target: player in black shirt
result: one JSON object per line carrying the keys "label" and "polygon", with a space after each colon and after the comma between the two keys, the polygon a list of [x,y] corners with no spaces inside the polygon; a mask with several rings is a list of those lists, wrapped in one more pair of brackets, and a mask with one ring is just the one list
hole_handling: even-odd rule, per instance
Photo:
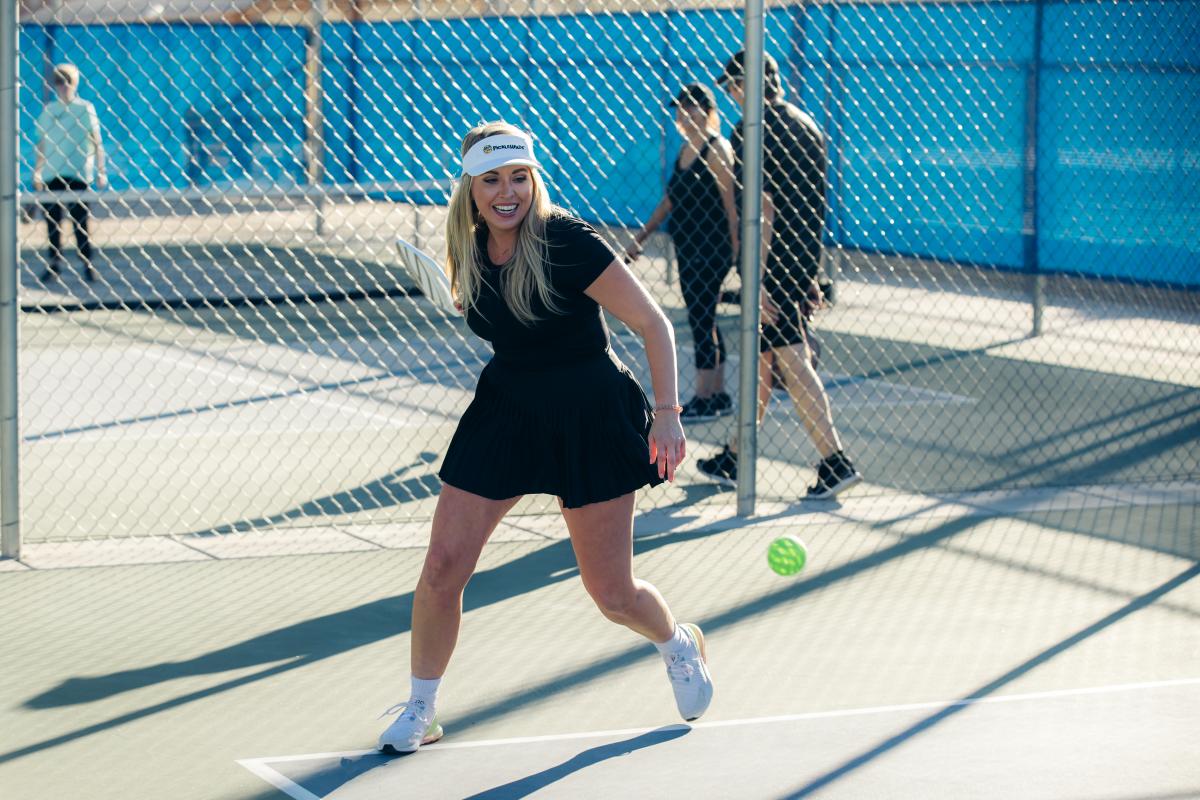
{"label": "player in black shirt", "polygon": [[[823,301],[818,281],[826,203],[825,199],[827,159],[824,135],[809,115],[783,99],[783,88],[775,59],[764,53],[763,184],[763,232],[765,259],[762,269],[762,317],[758,397],[758,416],[760,423],[772,394],[769,377],[776,368],[784,377],[790,397],[820,455],[816,483],[807,490],[806,499],[823,499],[832,497],[863,480],[844,452],[834,424],[828,396],[814,367],[808,332],[808,320]],[[736,483],[738,458],[734,444],[727,444],[717,456],[699,461],[700,471],[720,482]],[[744,109],[744,51],[732,57],[716,81]],[[741,122],[731,136],[740,188],[743,134]]]}
{"label": "player in black shirt", "polygon": [[[584,585],[604,615],[653,641],[663,656],[681,716],[690,721],[704,713],[713,695],[701,633],[694,624],[678,624],[657,589],[632,575],[632,528],[635,490],[671,479],[686,450],[679,416],[673,331],[666,317],[616,255],[589,225],[550,204],[528,134],[506,123],[490,123],[470,130],[462,146],[463,174],[451,199],[447,229],[448,264],[452,289],[472,331],[492,344],[495,354],[480,375],[474,399],[459,422],[440,471],[443,486],[433,518],[430,542],[413,600],[411,648],[412,689],[409,700],[393,708],[400,716],[380,735],[379,749],[409,753],[443,735],[435,715],[437,691],[455,646],[460,625],[463,590],[492,531],[523,494],[546,493],[558,496]],[[656,397],[666,401],[653,407],[629,370],[613,355],[602,310],[607,310],[643,337]]]}

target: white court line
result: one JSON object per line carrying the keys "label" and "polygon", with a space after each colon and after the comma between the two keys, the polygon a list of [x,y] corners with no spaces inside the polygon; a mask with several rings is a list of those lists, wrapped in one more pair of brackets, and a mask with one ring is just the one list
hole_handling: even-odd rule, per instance
{"label": "white court line", "polygon": [[[835,718],[841,718],[937,709],[946,709],[977,705],[1055,699],[1064,697],[1094,695],[1200,685],[1200,677],[1046,691],[970,699],[890,705],[698,723],[642,728],[620,729],[451,743],[440,742],[421,749],[436,750],[461,749],[639,735],[662,730],[674,730],[682,728],[709,729]],[[358,750],[240,759],[236,762],[298,800],[318,800],[314,795],[271,768],[268,764],[323,759],[360,757],[377,753],[377,750]]]}
{"label": "white court line", "polygon": [[272,759],[243,759],[236,762],[263,780],[296,800],[322,800],[318,796],[310,792],[263,763]]}

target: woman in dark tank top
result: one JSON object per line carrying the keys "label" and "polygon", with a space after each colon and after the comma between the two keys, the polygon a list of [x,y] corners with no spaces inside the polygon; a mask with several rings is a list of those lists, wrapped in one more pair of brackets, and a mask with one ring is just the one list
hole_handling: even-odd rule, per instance
{"label": "woman in dark tank top", "polygon": [[690,83],[671,104],[676,110],[676,125],[685,139],[662,199],[625,253],[629,259],[637,258],[643,242],[669,217],[669,229],[675,248],[681,290],[686,306],[695,349],[696,394],[685,406],[681,418],[684,422],[710,420],[731,413],[732,403],[723,386],[723,366],[726,359],[725,346],[716,323],[716,309],[722,283],[733,263],[737,249],[737,217],[734,196],[733,154],[728,142],[720,135],[714,97],[706,86]]}

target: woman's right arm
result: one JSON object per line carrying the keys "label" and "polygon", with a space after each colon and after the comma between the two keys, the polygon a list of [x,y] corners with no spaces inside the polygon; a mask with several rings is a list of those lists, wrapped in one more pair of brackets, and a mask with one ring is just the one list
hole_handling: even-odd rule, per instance
{"label": "woman's right arm", "polygon": [[665,193],[649,218],[635,236],[634,242],[625,249],[625,258],[627,262],[631,262],[639,256],[642,250],[642,246],[648,237],[657,230],[672,210],[672,203]]}
{"label": "woman's right arm", "polygon": [[669,320],[641,283],[624,264],[614,260],[584,292],[643,339],[657,412],[648,435],[650,462],[657,464],[659,476],[674,481],[675,471],[686,455],[686,440],[679,415],[676,354],[673,328]]}
{"label": "woman's right arm", "polygon": [[720,136],[716,141],[716,147],[709,147],[706,164],[715,176],[723,208],[726,216],[733,253],[736,260],[740,248],[739,241],[740,232],[739,213],[736,205],[735,188],[735,170],[733,153],[730,143]]}

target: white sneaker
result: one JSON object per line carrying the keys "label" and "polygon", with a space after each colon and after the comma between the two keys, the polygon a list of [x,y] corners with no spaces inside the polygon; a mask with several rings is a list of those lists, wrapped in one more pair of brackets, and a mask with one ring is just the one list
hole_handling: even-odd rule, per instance
{"label": "white sneaker", "polygon": [[379,738],[377,749],[383,752],[411,753],[416,751],[420,746],[430,744],[441,739],[443,735],[443,728],[423,700],[410,700],[389,708],[382,716],[398,713],[399,717],[389,725]]}
{"label": "white sneaker", "polygon": [[693,721],[699,718],[706,710],[711,702],[713,694],[713,684],[706,662],[705,642],[700,628],[691,622],[679,625],[692,639],[696,648],[691,654],[676,654],[671,656],[666,670],[672,685],[678,710],[685,721]]}

